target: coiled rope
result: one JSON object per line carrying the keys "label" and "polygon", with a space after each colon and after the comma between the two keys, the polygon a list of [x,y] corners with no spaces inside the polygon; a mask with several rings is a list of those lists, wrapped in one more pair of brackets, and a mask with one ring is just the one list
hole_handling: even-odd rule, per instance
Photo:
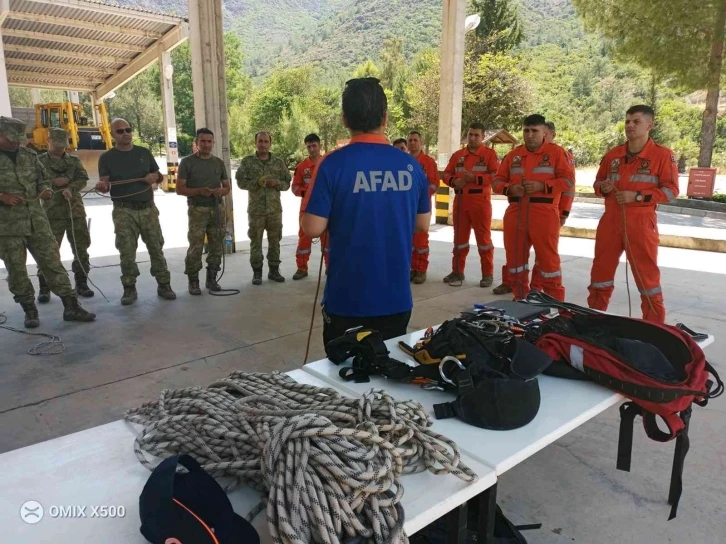
{"label": "coiled rope", "polygon": [[360,537],[378,543],[405,544],[402,475],[429,471],[435,474],[452,474],[464,481],[475,482],[478,476],[461,462],[458,448],[454,442],[430,430],[432,423],[419,403],[396,401],[383,390],[371,390],[359,399],[344,397],[334,390],[298,383],[284,373],[236,373],[205,388],[198,387],[162,391],[160,399],[124,413],[126,420],[145,426],[133,445],[139,461],[150,470],[154,468],[147,455],[164,458],[179,453],[190,453],[214,478],[232,478],[225,488],[228,492],[243,483],[268,495],[250,514],[249,521],[265,507],[270,534],[277,544],[339,543]]}

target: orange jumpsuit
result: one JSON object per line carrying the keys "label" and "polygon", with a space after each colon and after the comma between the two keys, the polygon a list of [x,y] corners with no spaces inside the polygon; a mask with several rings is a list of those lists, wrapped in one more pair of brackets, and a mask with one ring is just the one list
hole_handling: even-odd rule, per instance
{"label": "orange jumpsuit", "polygon": [[[309,157],[297,165],[293,178],[291,189],[294,195],[301,198],[301,206],[300,217],[302,217],[302,202],[303,202],[310,183],[312,179],[316,164]],[[311,253],[312,243],[312,239],[304,234],[301,227],[298,236],[299,237],[296,255],[296,263],[298,269],[308,271],[308,263]],[[328,258],[327,231],[321,238],[321,243],[326,269],[328,265]]]}
{"label": "orange jumpsuit", "polygon": [[[566,220],[569,216],[575,195],[575,186],[571,190],[561,193],[559,205],[558,207],[560,216],[560,221]],[[537,262],[535,262],[532,272],[532,276],[530,288],[534,290],[542,291],[543,289],[540,281],[539,266]],[[575,165],[574,156],[569,151],[565,150],[567,156],[573,166]],[[503,278],[507,277],[503,273]]]}
{"label": "orange jumpsuit", "polygon": [[[606,310],[614,288],[615,273],[621,256],[624,250],[632,269],[633,277],[641,295],[641,307],[643,319],[661,323],[666,320],[657,258],[659,239],[657,224],[656,204],[668,202],[676,198],[679,192],[677,163],[673,152],[650,139],[636,158],[626,160],[627,143],[612,149],[603,158],[594,183],[595,193],[601,197],[600,186],[607,181],[613,182],[615,188],[605,199],[605,212],[600,220],[596,233],[595,252],[589,289],[588,306],[600,310]],[[621,205],[616,202],[616,191],[639,191],[643,200]]]}
{"label": "orange jumpsuit", "polygon": [[493,276],[494,246],[491,239],[491,220],[492,216],[491,199],[491,180],[497,170],[499,161],[494,150],[482,145],[473,153],[466,147],[455,152],[452,156],[443,174],[443,181],[451,187],[454,179],[462,177],[465,171],[471,172],[476,178],[476,182],[467,184],[461,189],[455,189],[455,195],[453,215],[454,223],[454,246],[452,262],[452,271],[463,274],[468,253],[470,233],[473,227],[481,262],[482,276]]}
{"label": "orange jumpsuit", "polygon": [[558,248],[560,222],[559,201],[561,193],[574,189],[574,167],[561,147],[546,142],[532,153],[523,145],[516,148],[506,156],[493,180],[492,189],[499,194],[506,194],[511,186],[522,184],[525,180],[545,183],[542,191],[518,197],[509,197],[509,205],[504,216],[504,240],[507,262],[507,270],[515,299],[525,298],[529,291],[529,251],[534,246],[535,258],[539,265],[539,283],[547,294],[563,301],[565,297]]}
{"label": "orange jumpsuit", "polygon": [[[428,232],[416,232],[413,236],[413,241],[411,269],[416,272],[426,272],[429,264],[429,237]],[[426,175],[429,185],[429,195],[432,196],[437,192],[439,184],[438,166],[435,160],[421,151],[416,157]]]}

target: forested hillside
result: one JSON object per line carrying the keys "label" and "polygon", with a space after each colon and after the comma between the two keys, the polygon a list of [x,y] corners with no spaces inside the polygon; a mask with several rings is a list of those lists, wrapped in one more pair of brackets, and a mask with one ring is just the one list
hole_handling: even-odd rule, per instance
{"label": "forested hillside", "polygon": [[[224,0],[225,28],[228,33],[228,81],[231,77],[229,104],[232,148],[237,155],[251,150],[250,135],[262,127],[277,133],[278,151],[293,159],[305,152],[300,141],[307,130],[320,131],[328,147],[345,134],[337,113],[342,82],[356,74],[380,76],[389,94],[390,118],[389,135],[397,137],[413,127],[423,131],[430,151],[435,151],[438,113],[438,45],[440,37],[441,0]],[[504,127],[518,133],[522,114],[538,111],[557,123],[560,141],[574,150],[580,164],[595,164],[606,147],[622,139],[623,110],[634,103],[646,102],[656,105],[659,119],[656,137],[692,162],[697,154],[701,108],[686,100],[693,90],[680,88],[674,78],[657,77],[640,67],[613,59],[599,36],[585,30],[570,0],[472,0],[470,13],[479,12],[483,21],[476,33],[468,34],[463,121],[482,120],[489,128]],[[133,85],[134,96],[127,100],[123,88],[109,106],[121,115],[129,108],[138,119],[147,119],[147,134],[138,134],[142,141],[153,141],[155,128],[162,126],[153,105],[159,96],[154,73],[147,75],[154,97],[135,99],[145,86]],[[194,125],[190,110],[191,100],[189,54],[187,45],[174,52],[177,113],[180,118],[182,146],[187,145]],[[186,15],[187,0],[118,0],[119,4]],[[714,162],[726,166],[726,123],[719,119]]]}

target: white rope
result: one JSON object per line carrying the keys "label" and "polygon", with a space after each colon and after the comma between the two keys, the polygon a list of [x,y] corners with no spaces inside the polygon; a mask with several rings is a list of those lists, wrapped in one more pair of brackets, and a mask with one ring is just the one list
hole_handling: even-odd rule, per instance
{"label": "white rope", "polygon": [[[296,383],[290,376],[276,372],[270,374],[237,372],[205,388],[198,387],[162,391],[160,399],[125,413],[126,420],[145,426],[133,445],[135,452],[142,465],[154,470],[146,454],[162,458],[181,453],[189,453],[215,478],[231,478],[225,491],[244,483],[267,494],[266,507],[269,532],[277,544],[340,543],[359,537],[376,543],[405,544],[402,475],[427,471],[437,474],[452,474],[464,481],[475,482],[478,476],[461,462],[458,448],[454,442],[430,430],[432,423],[419,403],[395,400],[384,391],[372,390],[359,399],[344,397],[334,390]],[[265,507],[257,506],[248,517],[249,521]]]}

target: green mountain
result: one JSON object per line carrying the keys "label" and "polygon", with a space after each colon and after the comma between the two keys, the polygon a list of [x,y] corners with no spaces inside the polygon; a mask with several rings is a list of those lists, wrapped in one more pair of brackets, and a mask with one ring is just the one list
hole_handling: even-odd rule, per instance
{"label": "green mountain", "polygon": [[[440,39],[442,0],[224,0],[225,29],[238,33],[242,39],[247,69],[252,77],[263,76],[279,66],[298,66],[309,64],[319,69],[322,80],[348,76],[357,65],[369,58],[376,60],[382,43],[387,38],[398,37],[403,39],[407,58],[412,59],[421,49],[438,45]],[[524,22],[526,39],[524,46],[530,47],[548,43],[563,46],[582,36],[583,32],[570,0],[519,0],[521,16]],[[187,0],[117,0],[120,5],[150,9],[182,15],[186,14]]]}

